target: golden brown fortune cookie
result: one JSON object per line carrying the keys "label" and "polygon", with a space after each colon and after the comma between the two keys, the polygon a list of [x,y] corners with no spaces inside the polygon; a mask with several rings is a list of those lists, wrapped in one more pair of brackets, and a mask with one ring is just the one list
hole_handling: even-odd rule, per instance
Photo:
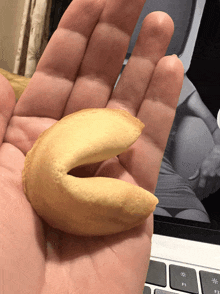
{"label": "golden brown fortune cookie", "polygon": [[78,235],[89,236],[107,235],[128,230],[144,222],[147,217],[154,211],[158,200],[152,193],[140,187],[118,179],[105,177],[96,177],[80,178],[68,174],[72,169],[78,166],[99,162],[109,159],[120,154],[133,144],[139,137],[144,127],[143,123],[124,110],[101,108],[91,108],[82,110],[66,116],[42,133],[26,156],[24,169],[22,174],[24,190],[27,198],[39,216],[43,218],[48,224],[65,232]]}

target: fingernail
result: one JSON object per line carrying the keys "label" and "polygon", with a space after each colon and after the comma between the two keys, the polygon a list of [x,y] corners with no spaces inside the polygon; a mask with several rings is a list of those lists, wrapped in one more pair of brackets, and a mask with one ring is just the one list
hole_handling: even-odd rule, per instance
{"label": "fingernail", "polygon": [[178,58],[179,57],[175,54],[171,55],[174,56]]}

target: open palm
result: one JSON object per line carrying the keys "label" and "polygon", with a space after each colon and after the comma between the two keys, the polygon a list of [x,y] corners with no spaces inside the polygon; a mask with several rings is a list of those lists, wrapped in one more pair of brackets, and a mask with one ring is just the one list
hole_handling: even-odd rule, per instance
{"label": "open palm", "polygon": [[150,256],[151,240],[153,229],[153,213],[142,225],[123,233],[100,237],[81,237],[65,233],[50,227],[38,217],[23,193],[21,178],[26,153],[31,149],[39,134],[66,115],[85,108],[102,108],[106,107],[124,109],[140,119],[146,126],[140,138],[128,151],[108,161],[73,170],[72,174],[79,176],[105,176],[118,178],[140,186],[154,193],[161,162],[174,115],[183,80],[183,65],[176,57],[164,57],[173,32],[173,22],[167,14],[160,12],[150,14],[145,20],[133,53],[115,89],[114,86],[120,71],[134,27],[146,0],[74,0],[68,8],[48,45],[28,86],[16,106],[13,91],[8,82],[1,75],[0,104],[0,145],[0,225],[1,229],[0,248],[0,292],[4,294],[28,294],[107,293],[142,293]]}

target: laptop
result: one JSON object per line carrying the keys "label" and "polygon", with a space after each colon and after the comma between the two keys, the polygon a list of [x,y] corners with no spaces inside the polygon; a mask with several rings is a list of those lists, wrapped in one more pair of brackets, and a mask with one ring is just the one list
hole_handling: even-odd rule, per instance
{"label": "laptop", "polygon": [[[148,294],[194,293],[197,294],[220,294],[220,223],[214,222],[211,218],[209,222],[197,221],[159,215],[154,213],[154,232],[152,240],[151,259],[143,293]],[[169,14],[173,20],[175,25],[175,31],[167,51],[166,55],[177,54],[183,63],[185,75],[180,97],[180,100],[190,96],[196,89],[192,82],[188,79],[187,74],[190,64],[206,0],[147,0],[144,6],[132,36],[122,70],[126,65],[131,54],[140,31],[141,25],[146,15],[154,11],[163,11]],[[213,207],[220,204],[213,203]],[[190,149],[186,151],[190,154]]]}

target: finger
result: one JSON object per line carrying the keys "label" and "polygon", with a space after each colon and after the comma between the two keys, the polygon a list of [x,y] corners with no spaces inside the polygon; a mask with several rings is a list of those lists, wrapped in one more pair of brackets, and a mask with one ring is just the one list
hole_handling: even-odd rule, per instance
{"label": "finger", "polygon": [[[201,188],[205,188],[207,185],[207,179],[211,177],[212,179],[215,175],[215,172],[213,170],[212,165],[208,159],[207,159],[202,163],[201,170],[201,175],[199,183],[198,187],[199,186]],[[208,183],[210,182],[209,180]]]}
{"label": "finger", "polygon": [[2,144],[3,140],[6,130],[8,124],[11,117],[16,103],[15,94],[13,89],[9,82],[4,76],[0,74],[0,127],[0,145]]}
{"label": "finger", "polygon": [[216,177],[215,180],[215,184],[213,186],[212,193],[211,191],[212,194],[216,192],[220,189],[220,181],[219,177]]}
{"label": "finger", "polygon": [[208,171],[205,169],[204,168],[205,163],[204,161],[201,167],[200,178],[198,186],[200,188],[205,188],[207,180],[208,175]]}
{"label": "finger", "polygon": [[145,1],[141,0],[137,1],[138,0],[113,0],[105,2],[107,3],[102,13],[99,21],[92,35],[84,58],[74,87],[64,113],[64,116],[71,113],[84,108],[97,107],[105,107],[110,96],[122,66],[127,50],[133,30],[143,7]]}
{"label": "finger", "polygon": [[166,56],[159,61],[156,67],[145,96],[137,116],[145,125],[145,127],[140,137],[130,149],[119,156],[120,161],[122,165],[127,167],[128,171],[134,176],[139,185],[154,193],[156,186],[161,163],[169,134],[175,116],[175,112],[182,86],[184,74],[184,69],[181,61],[175,56]]}
{"label": "finger", "polygon": [[203,190],[203,197],[207,197],[208,196],[212,193],[213,189],[214,186],[215,188],[215,178],[206,178],[205,185],[206,186],[202,187],[199,188]]}
{"label": "finger", "polygon": [[106,0],[73,0],[64,14],[56,30],[50,40],[39,62],[36,70],[28,86],[19,100],[15,110],[15,115],[22,116],[35,116],[48,117],[56,119],[60,119],[64,110],[65,106],[70,95],[81,63],[90,37],[97,23],[105,4]]}
{"label": "finger", "polygon": [[207,180],[206,181],[206,177],[201,176],[200,180],[199,181],[198,187],[201,188],[205,188]]}
{"label": "finger", "polygon": [[129,60],[109,101],[107,107],[112,108],[120,108],[129,111],[132,115],[136,116],[144,97],[155,68],[159,60],[165,55],[174,31],[174,25],[173,21],[169,15],[163,12],[153,12],[148,15],[143,22],[141,30],[132,55]]}
{"label": "finger", "polygon": [[[61,20],[57,30],[52,37],[38,65],[35,73],[22,97],[19,99],[19,103],[16,108],[16,115],[23,116],[43,116],[58,119],[76,109],[89,107],[88,103],[93,99],[93,107],[101,107],[108,102],[100,100],[107,92],[111,93],[108,82],[113,83],[115,74],[115,81],[120,71],[119,60],[123,63],[122,52],[126,53],[124,42],[130,43],[127,34],[132,33],[133,29],[144,4],[144,0],[134,1],[136,0],[113,0],[73,0]],[[121,18],[121,11],[126,7],[125,17]],[[79,100],[83,102],[73,110],[71,109],[72,105],[76,106]],[[103,60],[110,65],[103,69]],[[109,69],[113,68],[115,73],[109,74]],[[118,34],[123,35],[122,42]],[[109,62],[109,60],[113,55],[113,59]],[[112,47],[114,43],[116,50]],[[119,69],[114,70],[117,65]],[[79,78],[76,82],[76,80],[79,73]],[[127,25],[127,30],[123,31]],[[107,46],[104,45],[109,42]]]}

